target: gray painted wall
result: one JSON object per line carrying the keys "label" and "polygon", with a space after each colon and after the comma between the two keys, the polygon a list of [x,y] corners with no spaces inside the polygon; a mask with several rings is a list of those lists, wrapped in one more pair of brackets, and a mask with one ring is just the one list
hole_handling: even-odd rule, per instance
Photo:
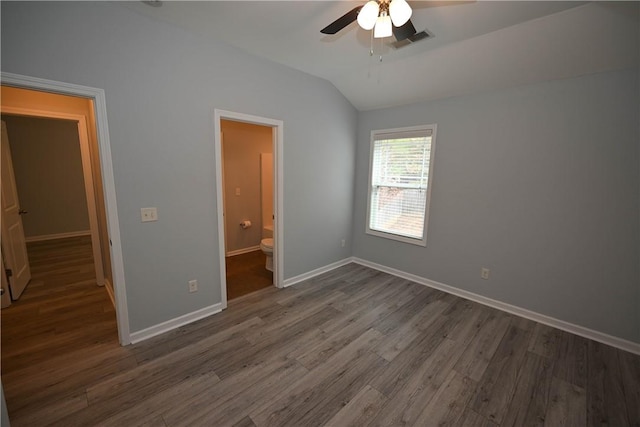
{"label": "gray painted wall", "polygon": [[[340,248],[340,240],[351,233],[357,112],[329,82],[243,53],[234,48],[203,39],[171,25],[156,22],[111,2],[2,2],[1,49],[3,71],[102,88],[105,92],[120,226],[131,331],[137,331],[220,302],[220,296],[213,116],[215,108],[284,120],[284,278],[289,278],[350,256],[352,247]],[[140,207],[157,206],[159,222],[140,223]],[[187,280],[199,280],[199,292],[189,294]]]}
{"label": "gray painted wall", "polygon": [[[261,172],[261,153],[272,153],[273,149],[272,129],[269,127],[237,122],[222,120],[224,171],[225,199],[225,227],[227,252],[235,251],[250,248],[259,245],[262,238]],[[244,229],[238,225],[245,220],[252,221],[252,227]],[[240,194],[236,195],[236,189],[240,189]]]}
{"label": "gray painted wall", "polygon": [[[639,257],[640,253],[639,202],[639,87],[637,70],[600,74],[495,92],[389,109],[361,113],[359,123],[354,230],[354,256],[632,341],[640,342]],[[370,130],[424,124],[438,124],[429,228],[426,249],[365,234]],[[487,281],[480,279],[480,270],[483,265],[491,269],[491,278]]]}
{"label": "gray painted wall", "polygon": [[77,123],[73,121],[2,115],[3,120],[7,123],[7,131],[10,143],[17,187],[21,205],[29,213],[22,218],[26,238],[77,232],[88,232],[90,229]]}

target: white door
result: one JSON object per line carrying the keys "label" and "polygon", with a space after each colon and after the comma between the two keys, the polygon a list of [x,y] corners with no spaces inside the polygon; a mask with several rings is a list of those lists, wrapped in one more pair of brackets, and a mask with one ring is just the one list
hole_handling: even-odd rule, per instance
{"label": "white door", "polygon": [[5,269],[3,260],[1,260],[0,265],[3,269],[0,271],[1,281],[1,293],[0,300],[1,302],[0,307],[3,309],[9,307],[11,304],[11,299],[9,293],[9,287],[7,279],[4,273],[4,269]]}
{"label": "white door", "polygon": [[7,131],[5,121],[1,122],[1,193],[2,251],[6,268],[12,271],[9,280],[9,286],[12,300],[17,300],[23,292],[31,277],[21,214],[23,213],[20,208],[16,186]]}

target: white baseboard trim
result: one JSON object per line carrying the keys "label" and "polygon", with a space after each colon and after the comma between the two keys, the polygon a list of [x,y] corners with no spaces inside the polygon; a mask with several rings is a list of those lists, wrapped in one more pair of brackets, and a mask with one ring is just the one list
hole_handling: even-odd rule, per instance
{"label": "white baseboard trim", "polygon": [[640,355],[640,343],[630,341],[552,317],[496,300],[451,286],[430,280],[419,276],[359,258],[353,257],[352,262],[368,267],[436,289],[503,311],[562,330],[636,354]]}
{"label": "white baseboard trim", "polygon": [[355,261],[350,257],[330,264],[299,275],[288,279],[285,279],[283,283],[283,287],[288,287],[294,285],[303,281],[319,275],[332,270],[348,264]]}
{"label": "white baseboard trim", "polygon": [[225,255],[226,257],[230,257],[247,253],[253,252],[261,249],[259,245],[258,246],[254,246],[242,249],[226,252]]}
{"label": "white baseboard trim", "polygon": [[130,340],[132,344],[135,344],[166,332],[170,331],[179,327],[196,321],[222,311],[222,303],[218,303],[192,312],[161,323],[145,329],[130,334]]}
{"label": "white baseboard trim", "polygon": [[105,282],[104,285],[105,289],[107,292],[112,303],[114,308],[116,308],[115,297],[113,289],[113,285],[111,283],[108,278],[105,278]]}
{"label": "white baseboard trim", "polygon": [[67,238],[73,237],[86,236],[91,236],[91,230],[86,230],[84,231],[79,231],[62,233],[34,236],[26,237],[25,240],[27,243],[32,242],[52,240]]}

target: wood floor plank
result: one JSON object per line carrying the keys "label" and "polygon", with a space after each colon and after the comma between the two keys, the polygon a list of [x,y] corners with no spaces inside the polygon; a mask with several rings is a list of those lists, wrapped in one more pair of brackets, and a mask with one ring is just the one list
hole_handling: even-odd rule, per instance
{"label": "wood floor plank", "polygon": [[495,427],[498,425],[493,422],[467,407],[460,418],[458,420],[458,425],[466,427]]}
{"label": "wood floor plank", "polygon": [[640,426],[640,357],[637,356],[623,350],[617,350],[620,365],[622,382],[627,410],[628,418],[631,425]]}
{"label": "wood floor plank", "polygon": [[388,397],[392,397],[403,390],[407,381],[413,377],[415,373],[446,339],[440,331],[446,324],[448,319],[442,315],[434,323],[430,329],[423,331],[419,337],[414,341],[414,345],[407,348],[391,361],[386,369],[376,378],[372,381],[371,385],[382,393]]}
{"label": "wood floor plank", "polygon": [[251,418],[247,416],[238,422],[233,425],[232,427],[256,427]]}
{"label": "wood floor plank", "polygon": [[[273,395],[277,396],[279,390],[287,389],[293,383],[301,380],[309,371],[294,360],[280,359],[267,364],[260,374],[253,376],[254,383],[242,389],[234,385],[234,390],[242,390],[236,394],[230,393],[214,402],[210,401],[203,410],[197,411],[190,407],[187,415],[180,418],[178,422],[187,425],[218,425],[223,426],[235,424],[247,418],[261,403],[265,396]],[[272,371],[272,367],[278,368]]]}
{"label": "wood floor plank", "polygon": [[249,366],[262,363],[266,360],[275,356],[280,357],[285,357],[297,351],[318,336],[318,330],[316,326],[320,325],[329,319],[336,316],[338,312],[331,307],[326,306],[307,318],[303,318],[280,331],[267,336],[262,336],[261,340],[240,352],[230,355],[230,357],[216,361],[214,367],[215,371],[223,378]]}
{"label": "wood floor plank", "polygon": [[[79,393],[85,393],[87,388],[120,372],[136,367],[137,365],[133,356],[121,357],[116,356],[112,359],[103,359],[95,357],[90,357],[85,361],[74,364],[73,359],[58,358],[56,364],[45,363],[45,368],[42,363],[37,365],[41,368],[41,372],[22,375],[23,371],[18,371],[18,379],[14,381],[15,375],[2,376],[6,399],[12,402],[11,411],[17,415],[30,413],[42,406],[44,402],[57,404],[59,400],[71,398]],[[49,369],[48,366],[55,366]]]}
{"label": "wood floor plank", "polygon": [[583,388],[569,383],[561,379],[554,377],[551,384],[549,401],[544,420],[546,425],[555,426],[573,426],[578,427],[587,425],[587,407],[586,391]]}
{"label": "wood floor plank", "polygon": [[162,418],[164,424],[162,412],[173,406],[178,396],[182,402],[189,402],[214,387],[221,380],[213,373],[207,373],[188,378],[173,385],[161,393],[157,393],[128,408],[124,408],[113,415],[99,421],[97,425],[103,427],[120,427],[124,426],[135,425],[141,420],[146,420],[149,416],[153,419]]}
{"label": "wood floor plank", "polygon": [[539,323],[535,325],[528,350],[543,357],[552,358],[556,358],[556,357],[562,336],[562,331]]}
{"label": "wood floor plank", "polygon": [[561,331],[561,338],[558,345],[558,349],[554,363],[554,376],[585,389],[587,386],[587,373],[588,365],[587,361],[588,345],[588,339],[567,332]]}
{"label": "wood floor plank", "polygon": [[296,407],[295,412],[284,412],[284,418],[282,413],[275,413],[277,420],[269,419],[269,425],[287,425],[320,426],[324,424],[350,400],[354,398],[358,391],[378,373],[385,365],[385,361],[373,353],[367,352],[351,363],[341,372],[333,378],[328,376],[318,387],[319,392],[308,395],[311,399]]}
{"label": "wood floor plank", "polygon": [[[274,312],[272,316],[262,316],[265,325],[259,328],[255,328],[244,335],[247,340],[253,344],[263,341],[272,339],[272,337],[279,334],[281,330],[286,329],[303,319],[309,318],[314,315],[328,308],[332,308],[331,303],[342,298],[344,294],[338,291],[334,291],[310,300],[300,301],[298,305],[288,308],[284,308],[278,312]],[[332,309],[335,314],[338,310]]]}
{"label": "wood floor plank", "polygon": [[417,312],[414,316],[406,321],[393,333],[388,335],[387,339],[381,342],[374,350],[377,354],[389,361],[393,360],[394,358],[413,343],[419,336],[421,332],[431,326],[435,321],[451,304],[438,297],[438,295],[434,295],[436,299],[429,301],[425,301],[423,306]]}
{"label": "wood floor plank", "polygon": [[526,353],[531,333],[512,325],[507,331],[479,383],[475,397],[471,405],[473,410],[493,421],[500,424],[506,413],[515,391],[517,383],[519,370]]}
{"label": "wood floor plank", "polygon": [[592,425],[607,425],[614,426],[629,425],[624,388],[622,383],[621,374],[617,350],[609,346],[589,340],[588,347],[587,403],[587,424]]}
{"label": "wood floor plank", "polygon": [[422,287],[422,292],[416,292],[412,289],[409,290],[411,297],[410,301],[403,305],[398,307],[393,312],[381,319],[374,325],[375,329],[386,335],[390,335],[394,333],[423,309],[431,299],[432,292],[426,287]]}
{"label": "wood floor plank", "polygon": [[[38,342],[37,338],[32,339],[26,338],[24,342],[18,343],[22,350],[17,352],[12,351],[8,351],[6,355],[3,363],[7,369],[13,370],[21,369],[46,360],[45,349],[52,354],[58,355],[72,352],[79,346],[75,343],[84,342],[78,345],[90,345],[94,343],[114,342],[113,331],[110,325],[102,323],[100,324],[93,324],[92,330],[94,334],[87,334],[86,331],[70,330],[63,332],[57,333],[55,328],[50,332],[51,336],[50,341],[41,338]],[[112,316],[107,316],[109,322]],[[8,347],[11,344],[4,344]],[[87,341],[91,338],[91,342]]]}
{"label": "wood floor plank", "polygon": [[455,371],[451,370],[443,385],[438,390],[425,408],[415,421],[414,425],[420,426],[433,425],[443,426],[444,425],[457,425],[477,384],[476,382],[467,377],[463,377]]}
{"label": "wood floor plank", "polygon": [[232,425],[247,417],[265,395],[271,395],[302,378],[308,371],[294,360],[290,360],[277,358],[269,363],[258,365],[229,377],[202,393],[189,400],[189,405],[162,410],[163,417],[169,425]]}
{"label": "wood floor plank", "polygon": [[395,284],[392,285],[397,278],[384,272],[372,277],[362,284],[360,291],[349,295],[343,300],[338,303],[335,307],[342,312],[349,313],[363,306],[377,306],[383,303],[387,303],[393,300],[392,296],[398,291]]}
{"label": "wood floor plank", "polygon": [[[167,382],[172,383],[174,373],[178,373],[177,377],[187,377],[200,373],[206,373],[212,371],[207,362],[214,358],[220,356],[227,345],[232,348],[239,348],[246,343],[240,335],[243,330],[254,328],[264,322],[258,318],[252,318],[245,322],[217,333],[188,347],[175,351],[164,357],[138,366],[88,389],[87,396],[90,403],[112,399],[116,395],[122,396],[129,393],[140,399],[146,391],[157,391],[158,387],[163,387]],[[158,372],[164,370],[168,371],[159,379]]]}
{"label": "wood floor plank", "polygon": [[76,394],[70,395],[66,395],[61,399],[47,401],[46,403],[35,406],[31,410],[22,412],[21,416],[15,417],[11,420],[11,425],[15,427],[41,425],[43,420],[47,420],[47,424],[56,422],[71,413],[80,411],[88,407],[87,399],[84,390],[80,390]]}
{"label": "wood floor plank", "polygon": [[368,329],[379,319],[392,312],[392,308],[385,304],[381,305],[364,313],[358,313],[345,319],[342,315],[336,318],[342,318],[342,322],[337,324],[331,321],[331,326],[326,328],[326,324],[321,328],[327,338],[314,345],[303,346],[300,351],[290,354],[291,357],[295,357],[303,366],[310,370],[324,362],[330,357],[346,346]]}
{"label": "wood floor plank", "polygon": [[380,411],[383,404],[386,400],[385,396],[367,384],[359,393],[358,393],[324,425],[328,427],[333,426],[364,426],[369,425],[375,415]]}
{"label": "wood floor plank", "polygon": [[454,368],[458,372],[464,376],[468,376],[477,382],[481,379],[493,356],[504,336],[510,324],[510,317],[503,313],[492,310],[486,310],[488,314],[483,323],[469,344],[463,351]]}
{"label": "wood floor plank", "polygon": [[553,362],[546,358],[537,354],[531,352],[527,352],[522,366],[518,373],[518,377],[516,387],[514,393],[507,410],[502,424],[507,425],[543,425],[545,422],[545,416],[549,399],[549,391],[551,387],[553,366]]}
{"label": "wood floor plank", "polygon": [[[375,376],[378,368],[382,367],[382,359],[368,350],[384,336],[374,329],[369,329],[347,346],[331,357],[323,364],[310,371],[304,378],[280,393],[278,399],[273,402],[267,402],[250,415],[256,426],[293,425],[321,425],[325,423],[343,406],[341,402],[351,400],[366,383],[371,378]],[[331,408],[332,412],[326,409]]]}
{"label": "wood floor plank", "polygon": [[238,298],[264,288],[273,287],[273,273],[265,268],[266,256],[261,250],[257,250],[251,252],[225,258],[226,272],[227,299],[232,300]]}
{"label": "wood floor plank", "polygon": [[147,340],[135,345],[132,349],[139,363],[147,362],[197,342],[210,336],[213,331],[220,331],[255,317],[264,318],[273,312],[283,309],[274,301],[278,291],[274,289],[268,288],[246,296],[252,298],[259,296],[258,300],[244,299],[248,303],[235,308],[236,300],[229,302],[230,309],[214,316],[208,317]]}
{"label": "wood floor plank", "polygon": [[[456,362],[456,353],[461,347],[460,343],[444,337],[440,344],[420,366],[408,373],[407,377],[399,379],[394,389],[388,389],[386,395],[389,399],[383,407],[378,416],[371,423],[378,426],[397,425],[419,425],[418,420],[425,408],[438,393],[448,379],[450,374],[455,373],[451,368]],[[377,377],[371,384],[376,389],[385,389]],[[399,358],[394,360],[395,363]]]}

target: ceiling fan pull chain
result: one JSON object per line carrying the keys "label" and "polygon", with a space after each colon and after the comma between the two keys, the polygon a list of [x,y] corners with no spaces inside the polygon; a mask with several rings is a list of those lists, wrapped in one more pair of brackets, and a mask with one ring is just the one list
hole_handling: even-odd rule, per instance
{"label": "ceiling fan pull chain", "polygon": [[370,34],[370,56],[373,56],[374,52],[374,47],[373,49],[374,43],[373,31],[371,31]]}

